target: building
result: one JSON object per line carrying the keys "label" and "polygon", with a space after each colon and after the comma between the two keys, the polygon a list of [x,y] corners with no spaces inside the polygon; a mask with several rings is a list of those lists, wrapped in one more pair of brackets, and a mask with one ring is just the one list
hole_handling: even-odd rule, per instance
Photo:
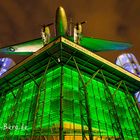
{"label": "building", "polygon": [[[121,54],[121,55],[117,57],[116,62],[116,64],[130,72],[140,77],[140,66],[135,56],[131,53],[123,53],[125,54]],[[135,97],[137,100],[137,102],[140,109],[140,91],[139,91],[135,93]]]}
{"label": "building", "polygon": [[121,54],[120,57],[119,55],[116,61],[116,64],[120,66],[130,72],[140,77],[140,66],[135,56],[131,53],[123,53],[125,54]]}
{"label": "building", "polygon": [[15,63],[12,59],[8,58],[0,58],[0,76],[1,76],[9,69],[15,65]]}
{"label": "building", "polygon": [[114,64],[108,61],[63,37],[59,37],[45,46],[11,69],[0,78],[0,92],[1,96],[0,121],[1,126],[0,139],[14,140],[19,139],[24,139],[37,140],[41,139],[56,140],[78,140],[85,139],[90,140],[94,139],[99,140],[112,139],[110,140],[121,139],[130,139],[140,140],[140,113],[133,94],[139,90],[140,84],[140,78],[134,75]]}

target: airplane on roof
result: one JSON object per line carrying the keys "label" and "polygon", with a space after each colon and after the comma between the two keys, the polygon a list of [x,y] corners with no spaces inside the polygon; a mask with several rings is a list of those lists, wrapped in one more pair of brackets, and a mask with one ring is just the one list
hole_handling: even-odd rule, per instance
{"label": "airplane on roof", "polygon": [[[116,42],[99,39],[91,38],[92,37],[87,37],[82,34],[82,24],[86,23],[84,22],[78,23],[74,25],[73,30],[73,37],[72,35],[68,35],[68,26],[67,17],[64,8],[60,6],[60,7],[57,8],[56,12],[55,23],[56,37],[63,36],[72,41],[78,44],[91,51],[96,52],[102,51],[119,50],[124,50],[129,48],[132,46],[128,43]],[[53,25],[53,23],[50,23],[50,24],[42,26],[41,32],[42,38],[37,39],[14,45],[6,47],[0,49],[0,53],[9,54],[25,55],[29,55],[43,47],[45,45],[52,41],[54,38],[51,37],[50,28],[51,25]]]}

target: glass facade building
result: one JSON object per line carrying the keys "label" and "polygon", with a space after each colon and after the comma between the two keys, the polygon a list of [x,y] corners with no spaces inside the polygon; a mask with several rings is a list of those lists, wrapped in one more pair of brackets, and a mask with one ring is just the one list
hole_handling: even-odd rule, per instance
{"label": "glass facade building", "polygon": [[111,140],[120,139],[130,139],[140,140],[140,112],[133,96],[134,92],[137,91],[140,85],[140,79],[124,70],[78,45],[77,45],[66,39],[61,37],[46,46],[33,55],[29,57],[15,67],[8,73],[5,74],[0,80],[1,107],[0,110],[0,139],[14,140],[23,139],[42,140],[40,139],[57,140],[73,140],[90,139],[88,140],[97,139],[113,139]]}

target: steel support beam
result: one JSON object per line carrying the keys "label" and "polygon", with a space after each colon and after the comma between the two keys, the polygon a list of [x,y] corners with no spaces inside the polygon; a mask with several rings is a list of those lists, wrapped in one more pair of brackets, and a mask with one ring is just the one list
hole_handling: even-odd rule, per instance
{"label": "steel support beam", "polygon": [[140,112],[136,102],[133,101],[136,101],[132,98],[135,98],[130,94],[128,89],[124,81],[123,82],[124,86],[126,95],[127,103],[126,101],[128,108],[128,109],[132,118],[133,124],[135,128],[138,138],[140,139]]}
{"label": "steel support beam", "polygon": [[43,99],[42,106],[43,106],[42,109],[41,117],[40,126],[40,134],[39,132],[40,136],[39,134],[39,140],[41,140],[42,134],[42,126],[44,114],[44,110],[45,104],[44,106],[46,99],[46,78],[45,78],[42,84],[43,85],[43,89],[40,91],[44,92],[42,93],[44,97]]}
{"label": "steel support beam", "polygon": [[111,111],[110,109],[111,112],[110,112],[114,118],[115,122],[114,123],[116,124],[113,124],[114,129],[115,128],[119,135],[120,139],[124,140],[122,139],[124,139],[124,137],[121,126],[118,114],[117,113],[116,107],[114,103],[112,94],[109,88],[108,84],[104,75],[101,69],[101,73],[103,80],[104,84],[106,88],[107,93],[107,95],[105,91],[105,93],[108,101],[109,104],[110,102],[109,108],[110,106]]}
{"label": "steel support beam", "polygon": [[31,136],[31,140],[33,140],[34,132],[36,125],[35,127],[36,123],[37,114],[39,110],[39,105],[40,93],[41,87],[47,72],[51,61],[51,57],[48,62],[44,73],[43,73],[41,81],[38,87],[38,91],[36,99],[36,103],[34,116],[32,128]]}
{"label": "steel support beam", "polygon": [[112,95],[113,99],[114,98],[118,90],[122,84],[122,81],[119,82],[115,85],[119,84],[118,85],[116,89]]}
{"label": "steel support beam", "polygon": [[87,87],[89,83],[93,80],[100,71],[102,69],[100,69],[96,71],[89,80],[85,83],[85,87]]}
{"label": "steel support beam", "polygon": [[24,67],[23,66],[24,69],[30,77],[34,82],[39,89],[39,86],[35,79],[33,74]]}
{"label": "steel support beam", "polygon": [[[14,86],[7,80],[5,79],[7,78],[4,78],[6,83],[7,83],[9,87],[14,88],[16,87]],[[13,92],[13,88],[12,91],[11,91],[14,98],[15,100],[16,97],[14,93]]]}
{"label": "steel support beam", "polygon": [[[7,124],[12,126],[11,122],[12,124],[14,119],[14,118],[17,112],[18,104],[19,99],[20,100],[22,92],[23,94],[22,90],[23,92],[24,83],[22,82],[20,87],[19,88],[17,92],[16,98],[15,99],[14,97],[15,101],[14,107],[13,105],[11,112],[12,110],[12,112],[8,119]],[[8,138],[10,133],[10,129],[7,129],[5,135],[4,140],[7,140],[7,138],[10,139]]]}
{"label": "steel support beam", "polygon": [[[80,79],[82,83],[84,95],[83,94],[84,97],[86,110],[87,120],[87,124],[89,136],[89,140],[93,140],[93,139],[92,124],[90,116],[90,111],[88,101],[88,93],[86,88],[85,83],[79,68],[77,63],[74,57],[73,56],[73,60],[75,64],[75,65],[80,77]],[[84,118],[83,113],[81,117]],[[85,138],[87,137],[85,136],[87,135],[83,134]]]}
{"label": "steel support beam", "polygon": [[60,123],[59,134],[60,140],[63,140],[64,139],[63,126],[63,81],[64,75],[63,66],[61,66],[61,73],[60,86]]}
{"label": "steel support beam", "polygon": [[61,53],[60,51],[60,58],[61,72],[60,87],[60,123],[59,134],[59,138],[60,140],[64,140],[64,136],[63,123],[63,90],[64,82],[63,84],[64,75],[63,64],[62,59],[63,51],[62,53],[63,49],[62,42],[60,44]]}

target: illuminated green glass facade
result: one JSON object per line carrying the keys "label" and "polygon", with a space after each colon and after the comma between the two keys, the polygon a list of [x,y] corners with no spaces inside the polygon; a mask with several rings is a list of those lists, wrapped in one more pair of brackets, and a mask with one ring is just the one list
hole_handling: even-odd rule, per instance
{"label": "illuminated green glass facade", "polygon": [[[1,139],[4,137],[23,138],[27,138],[31,136],[34,121],[34,135],[40,135],[45,136],[52,135],[59,135],[60,113],[60,95],[61,87],[60,83],[61,79],[61,67],[55,69],[51,69],[45,76],[45,79],[42,86],[39,91],[36,85],[33,81],[28,82],[21,87],[13,90],[13,91],[6,95],[6,99],[1,110],[1,116],[0,123],[4,130],[2,130],[0,135]],[[119,138],[118,132],[113,128],[112,123],[116,117],[110,115],[109,105],[105,95],[105,87],[103,83],[97,79],[93,79],[89,84],[87,89],[88,93],[88,101],[92,126],[93,134],[94,136],[98,136],[99,138],[110,137]],[[63,110],[62,114],[63,118],[63,130],[66,134],[70,134],[74,136],[81,135],[81,128],[76,126],[81,125],[80,105],[79,92],[79,75],[77,71],[68,67],[63,67],[63,102],[62,100]],[[134,123],[130,111],[128,107],[129,105],[126,100],[126,96],[124,92],[118,89],[114,97],[114,102],[116,106],[117,112],[121,126],[122,131],[125,139],[129,139],[133,138],[138,139],[138,138]],[[40,96],[38,100],[38,110],[36,114],[36,119],[34,119],[35,107],[37,103],[37,96],[39,93],[40,90]],[[91,78],[86,74],[84,74],[84,81],[87,81]],[[113,95],[116,89],[110,86],[108,87]],[[5,130],[8,125],[13,127],[9,132]],[[40,83],[42,76],[36,80],[38,84]],[[12,92],[19,97],[15,100]],[[18,130],[14,127],[16,124],[20,130]],[[69,126],[65,128],[65,124]]]}
{"label": "illuminated green glass facade", "polygon": [[[4,139],[9,140],[23,140],[21,139],[40,140],[44,139],[51,140],[83,140],[85,139],[90,140],[94,139],[113,140],[117,139],[134,140],[139,140],[140,138],[139,126],[140,122],[139,118],[140,114],[139,110],[128,85],[137,88],[137,80],[135,83],[128,81],[124,78],[123,81],[120,76],[124,74],[112,68],[112,72],[115,71],[114,75],[108,72],[108,66],[103,63],[105,62],[99,62],[98,58],[94,59],[85,54],[80,52],[71,56],[76,50],[60,43],[59,44],[53,43],[56,45],[51,48],[51,44],[46,47],[47,52],[43,51],[37,55],[31,56],[31,59],[28,59],[8,75],[0,79],[0,92],[1,96],[0,101],[1,104],[0,109],[0,140]],[[53,52],[52,55],[47,56],[49,52]],[[131,76],[128,80],[131,80]],[[128,84],[131,82],[132,85]]]}

